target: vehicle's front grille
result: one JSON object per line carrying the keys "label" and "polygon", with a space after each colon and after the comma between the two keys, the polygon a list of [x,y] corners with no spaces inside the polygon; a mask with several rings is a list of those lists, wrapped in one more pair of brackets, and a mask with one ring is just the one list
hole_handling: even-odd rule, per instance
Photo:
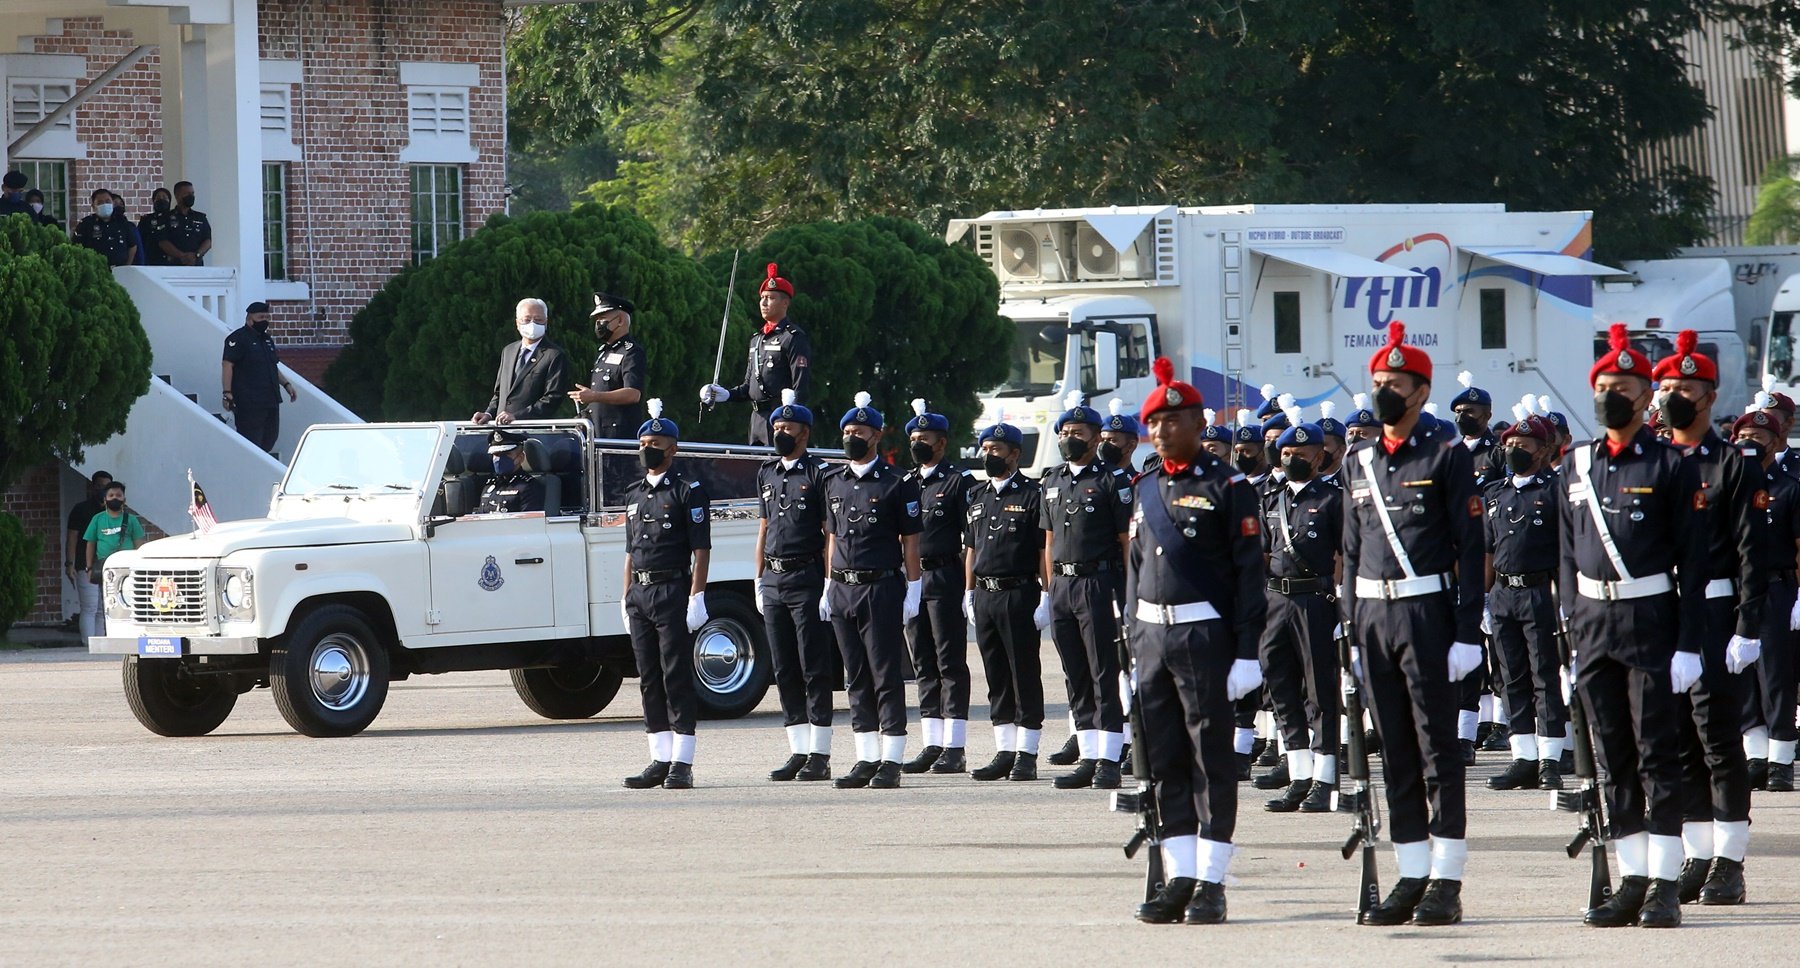
{"label": "vehicle's front grille", "polygon": [[138,569],[131,572],[128,600],[132,603],[133,619],[136,624],[148,626],[178,625],[183,626],[206,625],[209,598],[206,568],[195,569]]}

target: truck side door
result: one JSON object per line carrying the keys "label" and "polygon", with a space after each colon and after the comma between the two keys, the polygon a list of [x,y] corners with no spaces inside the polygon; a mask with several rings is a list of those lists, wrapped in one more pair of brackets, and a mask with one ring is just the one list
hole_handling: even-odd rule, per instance
{"label": "truck side door", "polygon": [[431,593],[431,610],[436,621],[432,634],[537,628],[553,626],[556,613],[550,542],[543,512],[524,512],[507,514],[469,515],[439,529],[427,542]]}

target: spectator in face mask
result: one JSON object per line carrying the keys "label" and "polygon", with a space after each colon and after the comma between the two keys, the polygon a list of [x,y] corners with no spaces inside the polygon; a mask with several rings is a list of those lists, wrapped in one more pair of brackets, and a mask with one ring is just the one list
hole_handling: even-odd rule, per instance
{"label": "spectator in face mask", "polygon": [[224,348],[222,367],[223,408],[235,414],[235,425],[240,434],[261,449],[272,453],[279,435],[280,389],[285,389],[290,402],[297,396],[292,384],[280,373],[277,347],[267,332],[271,310],[267,303],[258,301],[246,307],[246,325],[228,335]]}
{"label": "spectator in face mask", "polygon": [[112,193],[113,212],[112,219],[116,222],[122,223],[129,235],[134,254],[134,264],[145,265],[146,256],[142,237],[136,226],[129,217],[122,196]]}
{"label": "spectator in face mask", "polygon": [[192,183],[184,181],[176,184],[173,191],[174,209],[168,214],[158,246],[171,265],[198,267],[204,265],[204,257],[212,246],[212,230],[206,214],[193,208],[196,198]]}
{"label": "spectator in face mask", "polygon": [[[115,480],[108,483],[104,491],[103,510],[91,519],[84,533],[85,556],[89,583],[101,584],[105,561],[115,552],[135,549],[143,543],[145,534],[140,518],[125,509],[125,484]],[[106,631],[103,607],[94,617],[95,635],[104,635]]]}
{"label": "spectator in face mask", "polygon": [[162,249],[161,244],[167,232],[173,203],[170,191],[165,188],[158,188],[153,192],[152,203],[153,211],[142,217],[136,225],[142,242],[146,264],[153,266],[166,266],[178,264]]}
{"label": "spectator in face mask", "polygon": [[33,189],[25,193],[25,202],[36,224],[41,225],[53,226],[59,230],[63,230],[63,224],[46,211],[44,194],[40,191]]}
{"label": "spectator in face mask", "polygon": [[24,191],[29,179],[21,172],[12,171],[5,174],[3,181],[0,181],[0,218],[15,214],[31,214],[24,198]]}
{"label": "spectator in face mask", "polygon": [[81,220],[76,229],[75,238],[77,243],[101,254],[113,268],[135,264],[137,253],[132,241],[133,231],[129,221],[114,218],[115,206],[113,193],[105,189],[97,189],[90,196],[92,213]]}

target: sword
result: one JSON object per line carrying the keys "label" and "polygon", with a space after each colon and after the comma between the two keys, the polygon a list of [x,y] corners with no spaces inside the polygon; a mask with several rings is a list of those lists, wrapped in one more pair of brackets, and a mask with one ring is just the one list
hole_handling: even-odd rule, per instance
{"label": "sword", "polygon": [[[735,287],[735,280],[742,249],[734,249],[734,258],[728,284],[724,310],[722,314],[719,339],[711,383],[717,386],[721,369],[731,302]],[[712,409],[713,404],[707,403],[696,420],[696,427],[703,421],[704,414]]]}

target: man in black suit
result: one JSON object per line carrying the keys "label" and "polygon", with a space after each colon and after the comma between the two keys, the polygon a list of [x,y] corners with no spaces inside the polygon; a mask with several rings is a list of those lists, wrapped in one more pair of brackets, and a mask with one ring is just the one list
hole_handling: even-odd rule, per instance
{"label": "man in black suit", "polygon": [[484,424],[490,421],[503,426],[517,420],[546,419],[555,417],[566,399],[571,380],[566,355],[557,344],[544,339],[547,323],[547,305],[541,300],[527,297],[518,304],[515,315],[516,325],[521,338],[503,348],[493,397],[484,410],[476,413],[471,418],[474,423]]}

